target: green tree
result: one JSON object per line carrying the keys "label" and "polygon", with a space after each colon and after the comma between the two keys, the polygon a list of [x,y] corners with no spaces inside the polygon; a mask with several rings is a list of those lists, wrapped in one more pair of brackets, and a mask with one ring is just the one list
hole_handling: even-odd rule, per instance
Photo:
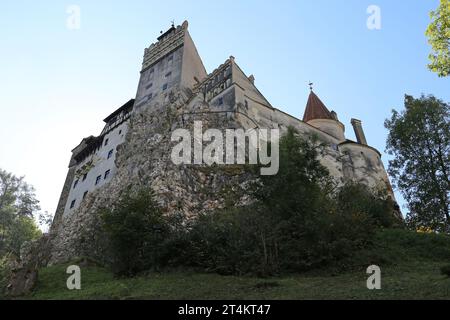
{"label": "green tree", "polygon": [[114,272],[119,275],[131,276],[143,271],[161,266],[166,242],[170,240],[170,235],[171,231],[169,218],[163,215],[163,213],[154,201],[151,193],[143,189],[135,193],[127,191],[113,208],[104,208],[99,211],[103,222],[103,226],[110,241],[114,261],[113,266]]}
{"label": "green tree", "polygon": [[416,228],[421,226],[430,227],[437,231],[450,232],[449,197],[450,185],[449,181],[450,165],[450,139],[449,104],[430,96],[417,99],[407,95],[405,99],[405,110],[400,112],[393,110],[391,119],[386,120],[385,126],[389,131],[387,142],[387,152],[394,157],[389,163],[389,172],[394,179],[397,187],[403,194],[408,203],[409,211],[407,220],[412,227]]}
{"label": "green tree", "polygon": [[23,177],[18,178],[12,174],[0,169],[0,257],[10,252],[18,257],[20,250],[20,246],[26,241],[34,239],[40,235],[40,233],[34,221],[34,217],[39,214],[39,202],[36,198],[33,187],[29,185],[25,182]]}
{"label": "green tree", "polygon": [[441,77],[447,77],[450,73],[450,0],[441,0],[439,8],[435,11],[430,12],[432,21],[428,27],[426,33],[430,44],[432,48],[432,52],[429,56],[431,62],[429,65],[429,69],[437,73]]}
{"label": "green tree", "polygon": [[196,220],[189,232],[190,238],[190,250],[184,261],[192,261],[194,266],[221,273],[241,275],[248,273],[264,276],[287,272],[299,272],[329,265],[350,257],[357,250],[367,247],[370,243],[375,230],[380,227],[391,227],[395,222],[393,204],[386,195],[378,194],[363,185],[351,184],[338,188],[333,183],[328,172],[318,160],[323,145],[314,139],[304,140],[294,129],[290,128],[280,141],[280,170],[276,176],[263,176],[255,184],[251,194],[259,201],[243,207],[237,207],[233,204],[223,210],[203,215]]}

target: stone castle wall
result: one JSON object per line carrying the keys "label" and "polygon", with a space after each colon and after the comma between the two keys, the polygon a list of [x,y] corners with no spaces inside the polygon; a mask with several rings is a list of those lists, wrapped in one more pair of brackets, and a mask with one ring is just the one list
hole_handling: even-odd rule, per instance
{"label": "stone castle wall", "polygon": [[[157,202],[167,214],[180,214],[188,218],[193,217],[200,213],[222,208],[226,202],[230,192],[245,188],[251,178],[240,166],[226,166],[222,169],[213,167],[192,165],[175,165],[171,160],[171,151],[176,142],[171,141],[172,132],[178,128],[193,129],[194,121],[202,121],[204,129],[211,128],[234,128],[239,126],[233,112],[214,112],[198,97],[194,97],[187,91],[173,91],[132,116],[125,142],[118,147],[116,159],[116,173],[109,183],[88,195],[79,208],[59,222],[52,230],[52,247],[50,264],[61,263],[80,256],[85,256],[99,260],[107,260],[106,242],[103,238],[97,213],[100,208],[113,206],[128,187],[137,188],[146,188],[154,192]],[[241,202],[245,204],[248,199],[243,195]]]}
{"label": "stone castle wall", "polygon": [[[205,102],[202,94],[193,94],[188,90],[177,89],[163,95],[131,116],[125,142],[118,147],[115,164],[117,169],[111,181],[89,195],[77,210],[59,222],[52,230],[52,247],[50,263],[59,263],[81,256],[85,256],[99,260],[107,260],[107,244],[101,232],[98,210],[103,207],[113,207],[123,192],[130,186],[135,189],[143,187],[154,192],[157,202],[167,214],[180,214],[188,218],[223,207],[231,193],[245,195],[242,191],[254,177],[239,166],[229,166],[213,167],[193,165],[175,165],[171,159],[172,149],[177,142],[171,142],[172,132],[177,129],[193,129],[194,121],[202,121],[204,130],[211,128],[229,129],[254,127],[271,128],[278,127],[284,130],[293,125],[304,137],[319,133],[318,138],[327,145],[320,159],[338,182],[353,181],[362,182],[374,187],[388,180],[378,154],[373,148],[353,143],[344,143],[278,110],[264,106],[260,108],[249,108],[253,112],[248,112],[241,102],[233,106],[218,106]],[[231,95],[230,105],[238,94],[231,88],[223,92],[224,96]],[[243,204],[250,200],[243,195],[239,202]]]}

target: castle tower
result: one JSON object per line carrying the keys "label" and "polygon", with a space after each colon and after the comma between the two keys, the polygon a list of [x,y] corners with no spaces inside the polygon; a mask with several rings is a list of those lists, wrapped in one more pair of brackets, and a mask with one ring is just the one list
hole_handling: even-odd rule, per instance
{"label": "castle tower", "polygon": [[311,90],[308,100],[303,118],[304,122],[334,137],[340,141],[345,141],[345,127],[338,119],[337,115],[334,111],[330,112],[328,109],[316,94]]}
{"label": "castle tower", "polygon": [[157,42],[152,44],[145,49],[140,79],[137,92],[135,107],[137,109],[150,102],[158,96],[174,89],[192,89],[195,84],[206,78],[207,73],[193,41],[188,31],[188,23],[186,20],[181,26],[175,27],[174,25],[159,37]]}
{"label": "castle tower", "polygon": [[207,74],[200,57],[188,31],[188,23],[186,20],[182,25],[177,27],[173,25],[170,29],[160,35],[157,42],[145,49],[140,79],[137,91],[136,99],[132,99],[104,119],[104,128],[99,136],[91,136],[82,140],[78,146],[73,149],[68,172],[60,198],[55,216],[55,226],[66,216],[70,215],[84,202],[86,197],[91,193],[107,184],[116,173],[115,159],[118,146],[124,142],[128,127],[128,121],[133,111],[147,104],[157,97],[173,90],[182,89],[192,89],[195,84],[206,78]]}

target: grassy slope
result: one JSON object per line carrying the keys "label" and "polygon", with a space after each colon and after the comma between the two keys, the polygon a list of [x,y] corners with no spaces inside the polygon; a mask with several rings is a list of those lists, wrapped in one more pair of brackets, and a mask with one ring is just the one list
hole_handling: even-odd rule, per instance
{"label": "grassy slope", "polygon": [[[333,276],[331,270],[325,270],[312,274],[287,276],[280,278],[262,279],[247,277],[230,277],[211,274],[202,274],[190,272],[155,274],[131,279],[116,279],[106,270],[94,267],[82,268],[82,291],[68,291],[65,286],[67,276],[65,266],[55,266],[41,270],[37,289],[31,298],[36,299],[450,299],[450,279],[440,274],[440,267],[450,263],[450,237],[446,236],[417,234],[404,231],[387,230],[378,235],[375,247],[352,257],[351,262],[355,267],[354,271]],[[372,263],[379,265],[382,270],[382,291],[369,291],[366,287],[367,276],[364,271]]]}

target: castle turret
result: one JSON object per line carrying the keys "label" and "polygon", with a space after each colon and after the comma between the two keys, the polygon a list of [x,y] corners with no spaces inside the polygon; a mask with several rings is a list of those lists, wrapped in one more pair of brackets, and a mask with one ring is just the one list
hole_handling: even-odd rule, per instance
{"label": "castle turret", "polygon": [[338,119],[337,115],[334,111],[330,112],[328,109],[315,93],[311,90],[306,107],[303,119],[303,121],[316,128],[332,136],[341,141],[345,141],[345,127]]}

